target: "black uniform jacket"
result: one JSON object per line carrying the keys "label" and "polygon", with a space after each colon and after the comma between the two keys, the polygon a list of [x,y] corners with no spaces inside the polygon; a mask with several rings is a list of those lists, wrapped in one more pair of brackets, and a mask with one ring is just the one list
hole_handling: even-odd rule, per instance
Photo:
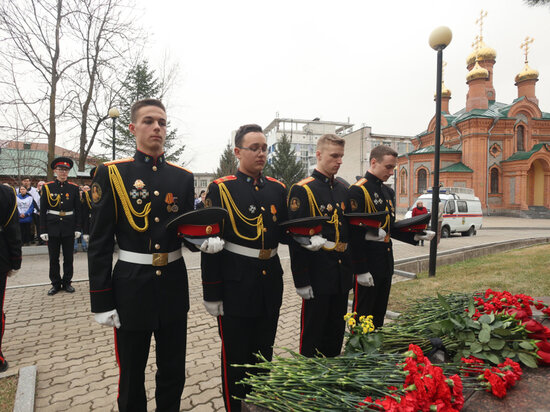
{"label": "black uniform jacket", "polygon": [[81,199],[81,214],[82,234],[89,234],[90,226],[90,219],[91,215],[92,203],[90,191],[83,191]]}
{"label": "black uniform jacket", "polygon": [[[311,285],[315,294],[337,294],[346,293],[351,289],[353,277],[351,257],[349,250],[349,228],[342,213],[349,209],[348,190],[340,181],[327,177],[315,169],[311,176],[299,182],[291,188],[289,196],[289,218],[294,219],[312,216],[328,216],[331,220],[323,223],[321,235],[327,240],[337,244],[334,249],[324,247],[316,252],[309,251],[294,241],[290,241],[291,263],[292,271],[296,288]],[[308,197],[308,188],[311,192]]]}
{"label": "black uniform jacket", "polygon": [[351,208],[351,212],[368,213],[383,211],[389,212],[386,222],[382,225],[382,229],[386,231],[387,235],[384,242],[367,241],[364,239],[365,233],[365,228],[351,225],[352,253],[355,274],[362,274],[370,271],[369,266],[377,264],[377,259],[372,257],[374,255],[381,257],[385,254],[392,253],[392,245],[390,237],[411,244],[415,245],[419,242],[414,241],[414,233],[392,230],[392,227],[395,222],[395,194],[394,190],[383,184],[381,180],[367,171],[366,176],[350,186],[349,191]]}
{"label": "black uniform jacket", "polygon": [[121,250],[143,254],[166,253],[181,250],[181,239],[177,237],[176,227],[168,230],[164,227],[168,220],[193,209],[194,185],[192,172],[166,161],[163,155],[156,159],[141,152],[137,151],[133,158],[112,161],[98,167],[91,189],[92,212],[88,258],[92,312],[105,312],[116,308],[123,328],[134,330],[149,330],[157,328],[159,324],[173,321],[185,316],[189,308],[188,285],[186,268],[183,257],[164,266],[134,263],[118,260],[112,270],[112,262],[115,238]]}
{"label": "black uniform jacket", "polygon": [[[205,207],[218,206],[226,208],[230,217],[226,220],[223,230],[223,237],[225,241],[257,250],[277,248],[282,239],[282,231],[277,224],[287,220],[286,197],[286,188],[282,183],[271,177],[260,176],[257,180],[239,171],[235,176],[227,176],[216,180],[210,184],[205,201]],[[216,254],[203,254],[201,260],[204,300],[215,301],[223,300],[225,315],[244,317],[254,317],[266,313],[271,314],[278,313],[282,302],[283,280],[283,272],[278,255],[264,259],[248,257],[224,250]]]}
{"label": "black uniform jacket", "polygon": [[[68,181],[62,182],[56,180],[46,183],[42,188],[40,203],[40,234],[47,234],[51,237],[59,237],[74,236],[74,231],[81,231],[81,207],[79,189],[78,185]],[[49,210],[61,213],[57,214],[48,213]],[[73,212],[67,216],[66,212]]]}
{"label": "black uniform jacket", "polygon": [[16,193],[14,189],[0,184],[0,275],[4,274],[11,270],[16,270],[20,269],[22,252],[22,241],[20,232],[19,217],[17,209],[16,197]]}

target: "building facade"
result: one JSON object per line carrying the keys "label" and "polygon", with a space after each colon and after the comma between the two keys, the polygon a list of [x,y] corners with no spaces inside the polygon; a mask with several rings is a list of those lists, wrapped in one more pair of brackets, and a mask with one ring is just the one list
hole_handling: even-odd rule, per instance
{"label": "building facade", "polygon": [[353,124],[346,122],[323,121],[318,118],[311,120],[306,120],[276,117],[268,126],[264,128],[264,133],[267,139],[268,147],[268,163],[270,163],[276,149],[276,146],[284,134],[288,137],[295,152],[297,159],[306,166],[307,174],[311,174],[316,164],[316,156],[315,156],[317,141],[319,137],[325,134],[336,134],[342,136],[349,132],[352,128]]}
{"label": "building facade", "polygon": [[[472,188],[479,198],[486,213],[527,217],[535,213],[548,211],[550,207],[550,113],[542,112],[535,91],[535,85],[538,80],[538,72],[528,66],[526,46],[524,69],[514,78],[518,97],[510,103],[497,102],[493,82],[493,71],[496,60],[496,51],[485,45],[481,39],[476,48],[467,59],[467,77],[468,91],[464,108],[453,114],[448,110],[452,92],[442,85],[441,137],[440,158],[440,181],[443,186]],[[429,123],[428,128],[413,139],[415,150],[399,157],[396,172],[396,183],[397,206],[399,210],[407,209],[433,182],[435,115]]]}
{"label": "building facade", "polygon": [[201,172],[195,172],[193,173],[194,177],[194,182],[195,194],[198,196],[202,190],[207,190],[208,186],[214,179],[215,174],[213,173]]}

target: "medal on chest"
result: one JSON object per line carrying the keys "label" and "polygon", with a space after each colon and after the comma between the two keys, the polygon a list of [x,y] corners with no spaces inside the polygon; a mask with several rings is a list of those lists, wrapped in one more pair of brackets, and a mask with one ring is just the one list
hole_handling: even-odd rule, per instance
{"label": "medal on chest", "polygon": [[133,185],[133,189],[129,192],[131,198],[135,200],[137,204],[142,204],[144,199],[145,200],[149,197],[149,193],[147,189],[145,188],[145,184],[141,179],[137,179],[134,183]]}

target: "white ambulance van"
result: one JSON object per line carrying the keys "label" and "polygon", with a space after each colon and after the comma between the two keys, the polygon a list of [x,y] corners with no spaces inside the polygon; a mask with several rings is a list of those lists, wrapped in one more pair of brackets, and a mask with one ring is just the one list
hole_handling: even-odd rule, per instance
{"label": "white ambulance van", "polygon": [[[451,233],[460,233],[464,236],[471,236],[476,234],[477,230],[481,228],[483,218],[480,200],[474,194],[473,189],[457,187],[442,187],[440,190],[440,213],[442,213],[441,236],[443,238],[449,237]],[[431,212],[432,208],[432,188],[425,193],[418,197],[406,213],[405,218],[412,217],[412,210],[418,201],[422,201],[424,206]]]}

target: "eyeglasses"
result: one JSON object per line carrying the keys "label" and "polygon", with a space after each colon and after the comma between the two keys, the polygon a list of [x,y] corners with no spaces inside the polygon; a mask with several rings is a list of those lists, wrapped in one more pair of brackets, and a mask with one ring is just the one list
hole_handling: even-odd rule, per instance
{"label": "eyeglasses", "polygon": [[239,149],[246,150],[250,151],[256,154],[260,151],[265,154],[268,150],[267,144],[262,146],[258,146],[244,147],[238,147]]}

